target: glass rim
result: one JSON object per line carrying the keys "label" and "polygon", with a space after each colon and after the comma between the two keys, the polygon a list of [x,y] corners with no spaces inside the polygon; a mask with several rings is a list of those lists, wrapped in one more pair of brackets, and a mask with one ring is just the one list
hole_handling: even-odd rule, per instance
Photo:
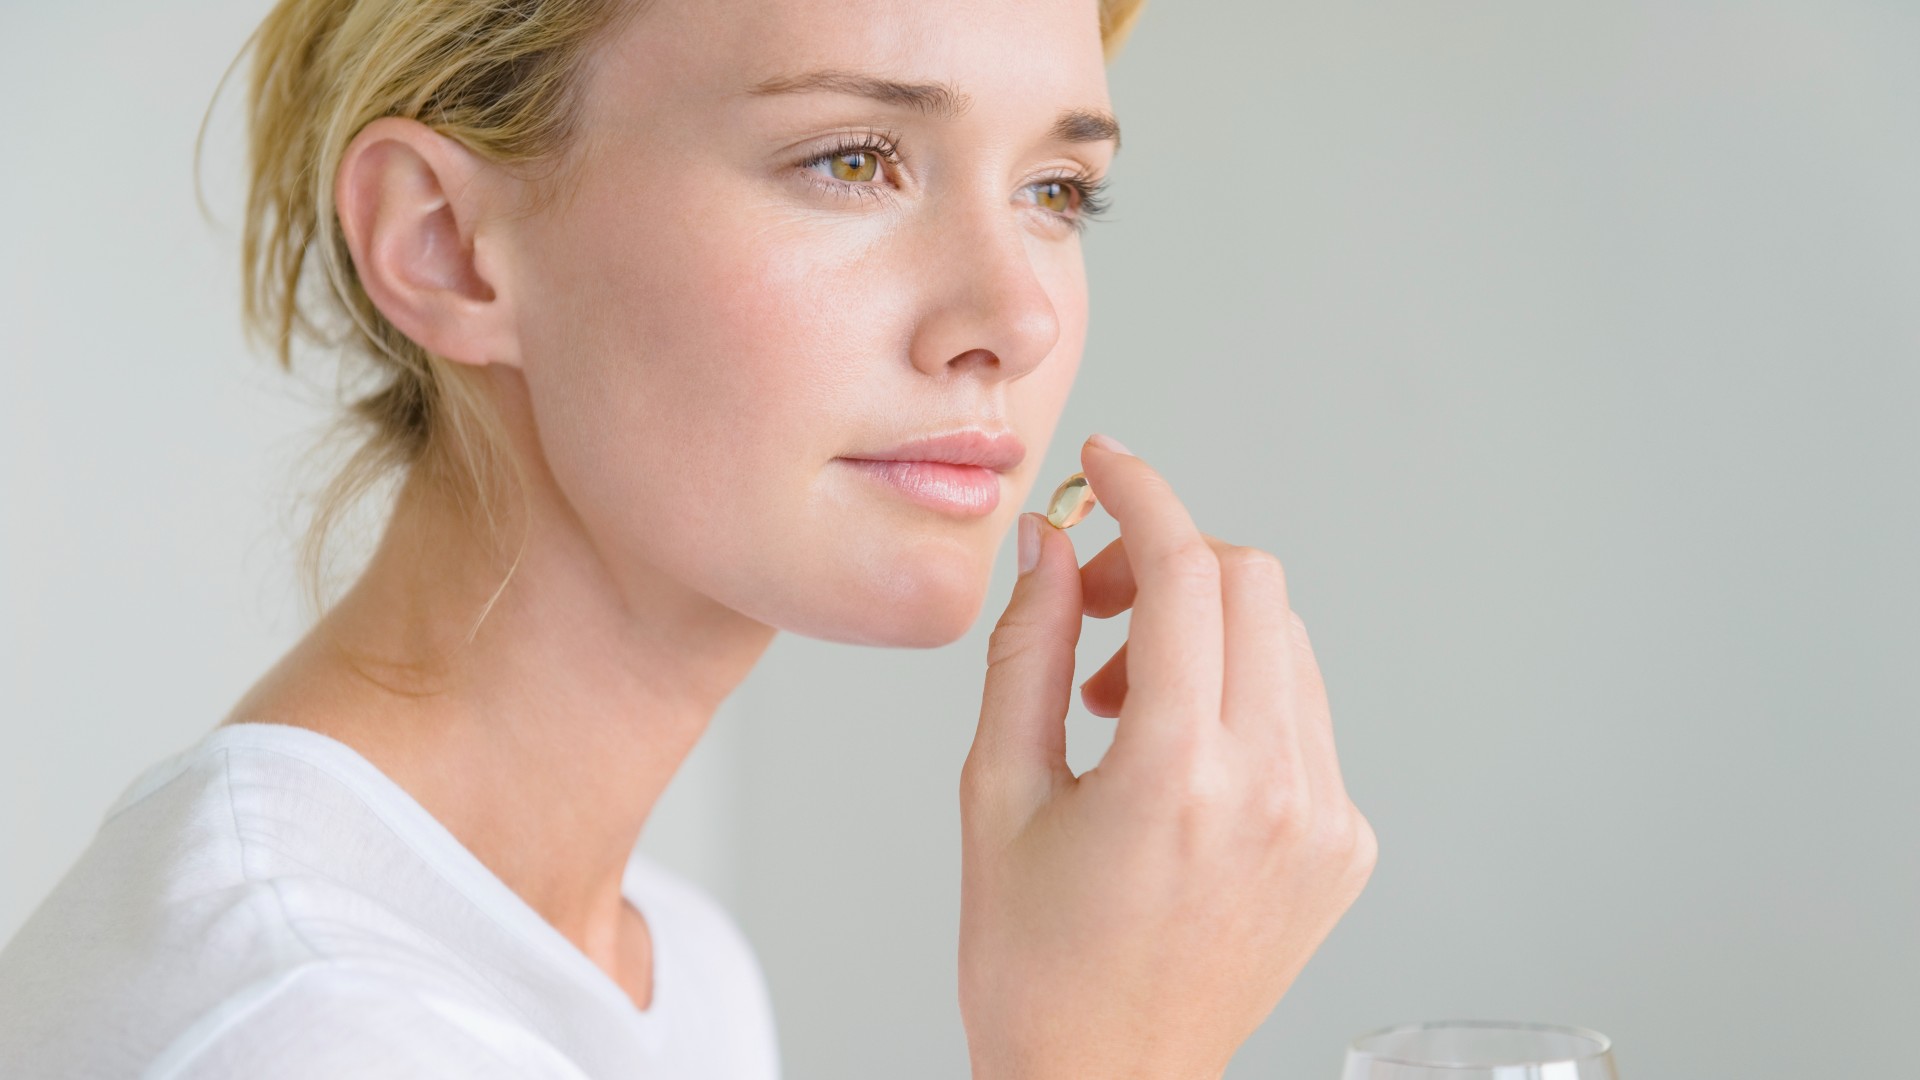
{"label": "glass rim", "polygon": [[1576,1026],[1534,1022],[1486,1020],[1439,1020],[1398,1024],[1366,1032],[1354,1037],[1348,1044],[1349,1051],[1380,1063],[1431,1069],[1485,1069],[1493,1066],[1485,1064],[1458,1064],[1417,1061],[1391,1056],[1389,1052],[1366,1049],[1361,1043],[1385,1036],[1407,1034],[1439,1029],[1489,1029],[1556,1034],[1590,1040],[1595,1046],[1589,1051],[1526,1064],[1543,1065],[1576,1064],[1599,1061],[1610,1054],[1612,1039],[1596,1030]]}

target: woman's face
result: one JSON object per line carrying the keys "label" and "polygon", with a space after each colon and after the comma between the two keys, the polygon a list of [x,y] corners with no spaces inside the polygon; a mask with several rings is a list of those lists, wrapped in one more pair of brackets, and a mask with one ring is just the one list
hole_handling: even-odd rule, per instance
{"label": "woman's face", "polygon": [[[1118,147],[1099,122],[1110,110],[1095,0],[658,0],[593,56],[583,89],[583,157],[575,193],[520,225],[509,243],[522,369],[547,476],[614,579],[638,596],[643,575],[661,574],[767,625],[825,639],[884,645],[931,646],[955,640],[976,620],[1000,540],[1027,498],[1080,361],[1088,306],[1072,176],[1098,181]],[[847,455],[876,455],[911,439],[969,429],[1014,435],[1026,450],[1016,467],[972,476],[999,491],[991,511],[971,513],[924,504]],[[860,78],[946,86],[953,99],[924,91],[858,92]]]}

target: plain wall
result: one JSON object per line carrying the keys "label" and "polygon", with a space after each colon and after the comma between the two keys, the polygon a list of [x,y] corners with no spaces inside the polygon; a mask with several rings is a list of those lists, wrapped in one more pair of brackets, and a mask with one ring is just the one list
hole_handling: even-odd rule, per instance
{"label": "plain wall", "polygon": [[[1623,1080],[1908,1074],[1920,985],[1920,785],[1915,785],[1920,521],[1920,6],[1891,0],[1346,3],[1154,0],[1109,77],[1126,144],[1114,170],[1114,212],[1086,236],[1094,325],[1044,476],[1066,476],[1087,431],[1109,430],[1168,474],[1205,532],[1278,553],[1326,674],[1347,782],[1382,839],[1373,883],[1228,1071],[1229,1080],[1333,1080],[1348,1037],[1402,1020],[1484,1016],[1584,1024],[1614,1035]],[[206,184],[223,230],[198,217],[189,172],[194,128],[223,68],[266,3],[8,5],[0,49],[1,356],[0,513],[0,940],[10,934],[88,841],[106,805],[141,768],[203,733],[302,630],[291,577],[290,467],[324,405],[325,372],[300,385],[239,343],[237,77],[210,134]],[[965,1077],[967,1053],[954,995],[959,875],[957,777],[974,732],[987,635],[1012,586],[1010,534],[978,626],[943,650],[883,651],[783,636],[727,706],[650,823],[641,845],[715,890],[746,926],[769,973],[789,1077]],[[1076,772],[1098,762],[1113,729],[1074,704],[1068,733]],[[1125,617],[1085,627],[1082,678],[1123,641]],[[1099,512],[1070,534],[1084,559],[1117,534]]]}

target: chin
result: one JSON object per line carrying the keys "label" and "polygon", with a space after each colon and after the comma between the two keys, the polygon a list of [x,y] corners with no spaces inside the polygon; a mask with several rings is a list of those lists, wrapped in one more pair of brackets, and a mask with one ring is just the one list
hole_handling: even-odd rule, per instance
{"label": "chin", "polygon": [[976,622],[984,602],[990,566],[964,559],[892,559],[871,568],[881,572],[855,573],[851,582],[824,575],[817,582],[831,587],[803,617],[775,621],[782,629],[819,639],[853,644],[905,648],[932,648],[950,644],[964,636]]}

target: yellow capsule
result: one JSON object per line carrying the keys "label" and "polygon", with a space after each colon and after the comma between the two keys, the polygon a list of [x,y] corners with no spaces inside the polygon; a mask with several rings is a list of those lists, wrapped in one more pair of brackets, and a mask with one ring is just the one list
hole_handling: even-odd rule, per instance
{"label": "yellow capsule", "polygon": [[1076,472],[1060,484],[1051,497],[1046,515],[1049,522],[1057,528],[1066,529],[1083,520],[1096,504],[1096,500],[1083,472]]}

